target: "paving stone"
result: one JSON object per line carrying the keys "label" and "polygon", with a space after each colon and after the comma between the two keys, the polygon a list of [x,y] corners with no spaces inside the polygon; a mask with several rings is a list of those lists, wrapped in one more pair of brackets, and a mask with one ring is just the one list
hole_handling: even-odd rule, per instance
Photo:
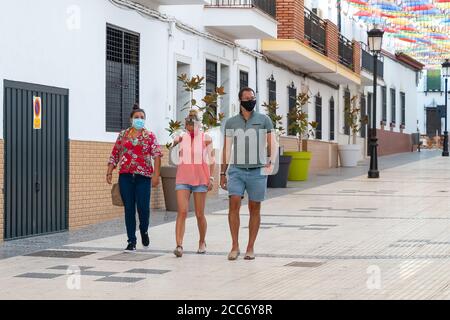
{"label": "paving stone", "polygon": [[144,274],[164,274],[172,271],[168,270],[164,270],[152,269],[132,269],[127,271],[123,272],[125,273],[129,273]]}
{"label": "paving stone", "polygon": [[74,259],[83,257],[97,253],[95,252],[91,252],[73,251],[53,250],[45,250],[25,255],[28,256],[39,257],[60,258],[69,258]]}
{"label": "paving stone", "polygon": [[156,258],[161,256],[162,255],[151,254],[147,254],[127,253],[119,253],[121,254],[117,254],[99,259],[100,260],[121,261],[144,261]]}
{"label": "paving stone", "polygon": [[14,276],[20,278],[41,279],[53,279],[64,275],[62,274],[44,273],[26,273],[24,274]]}
{"label": "paving stone", "polygon": [[141,278],[125,277],[106,277],[95,280],[95,281],[102,282],[124,283],[135,283],[140,281],[145,280],[145,278]]}

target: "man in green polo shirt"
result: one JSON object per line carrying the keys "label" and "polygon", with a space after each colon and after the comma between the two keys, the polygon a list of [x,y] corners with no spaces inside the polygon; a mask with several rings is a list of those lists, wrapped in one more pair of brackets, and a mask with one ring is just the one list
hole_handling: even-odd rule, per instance
{"label": "man in green polo shirt", "polygon": [[[228,260],[236,260],[240,254],[239,243],[240,212],[241,202],[246,190],[249,198],[249,210],[250,214],[249,227],[249,241],[244,259],[251,260],[255,259],[254,246],[260,226],[260,216],[261,202],[265,200],[267,189],[267,175],[273,171],[273,165],[277,150],[274,146],[275,141],[272,122],[268,116],[254,111],[256,105],[255,92],[250,88],[244,88],[239,91],[240,109],[240,114],[228,119],[225,124],[225,134],[221,172],[220,187],[229,192],[229,222],[232,239],[232,249],[228,256]],[[230,157],[233,150],[233,158]]]}

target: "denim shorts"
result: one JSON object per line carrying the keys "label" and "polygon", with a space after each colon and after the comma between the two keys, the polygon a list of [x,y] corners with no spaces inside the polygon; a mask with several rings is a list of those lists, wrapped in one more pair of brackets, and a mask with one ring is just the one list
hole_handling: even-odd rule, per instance
{"label": "denim shorts", "polygon": [[244,193],[246,190],[250,201],[259,202],[264,201],[266,197],[267,187],[267,175],[262,174],[261,168],[247,169],[238,167],[231,165],[228,171],[228,188],[229,196],[239,196],[244,197]]}
{"label": "denim shorts", "polygon": [[201,185],[195,186],[187,184],[177,184],[175,190],[189,190],[193,193],[203,193],[208,192],[208,186],[206,185]]}

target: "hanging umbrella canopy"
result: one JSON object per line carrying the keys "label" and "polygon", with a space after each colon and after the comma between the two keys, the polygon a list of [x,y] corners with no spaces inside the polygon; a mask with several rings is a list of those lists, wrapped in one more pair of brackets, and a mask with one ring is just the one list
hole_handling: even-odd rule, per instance
{"label": "hanging umbrella canopy", "polygon": [[446,58],[450,58],[450,0],[346,0],[349,5],[359,9],[354,17],[369,25],[375,24],[385,31],[387,37],[392,38],[391,42],[394,46],[394,50],[400,50],[407,53],[414,58],[427,65],[433,65]]}

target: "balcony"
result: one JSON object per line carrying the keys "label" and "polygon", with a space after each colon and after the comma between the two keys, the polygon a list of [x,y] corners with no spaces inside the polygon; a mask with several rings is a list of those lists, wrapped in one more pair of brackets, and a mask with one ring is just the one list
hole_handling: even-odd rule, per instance
{"label": "balcony", "polygon": [[[365,85],[370,85],[373,83],[374,61],[373,55],[369,51],[367,45],[361,42],[361,69],[362,83]],[[379,81],[384,79],[384,57],[379,55],[377,62],[377,72]]]}
{"label": "balcony", "polygon": [[149,8],[154,8],[155,6],[162,5],[202,5],[207,4],[207,0],[133,0],[133,2],[135,2]]}
{"label": "balcony", "polygon": [[225,37],[232,40],[245,39],[273,39],[277,37],[276,4],[276,0],[209,0],[204,9],[204,24],[206,29],[211,32]]}
{"label": "balcony", "polygon": [[311,11],[305,7],[304,15],[305,37],[305,43],[320,53],[326,56],[326,22],[319,17]]}
{"label": "balcony", "polygon": [[[287,1],[284,8],[284,12],[280,14],[281,18],[278,25],[279,37],[275,40],[263,39],[261,48],[265,55],[271,59],[279,61],[295,70],[299,70],[303,73],[319,79],[324,80],[335,85],[342,84],[361,84],[360,70],[359,66],[360,62],[354,63],[354,46],[353,42],[340,35],[338,28],[333,22],[321,19],[316,13],[302,6],[303,1]],[[298,14],[296,10],[301,10],[302,14]]]}
{"label": "balcony", "polygon": [[353,71],[354,70],[353,59],[353,43],[341,34],[339,34],[339,43],[338,47],[339,63],[344,66],[352,70]]}

